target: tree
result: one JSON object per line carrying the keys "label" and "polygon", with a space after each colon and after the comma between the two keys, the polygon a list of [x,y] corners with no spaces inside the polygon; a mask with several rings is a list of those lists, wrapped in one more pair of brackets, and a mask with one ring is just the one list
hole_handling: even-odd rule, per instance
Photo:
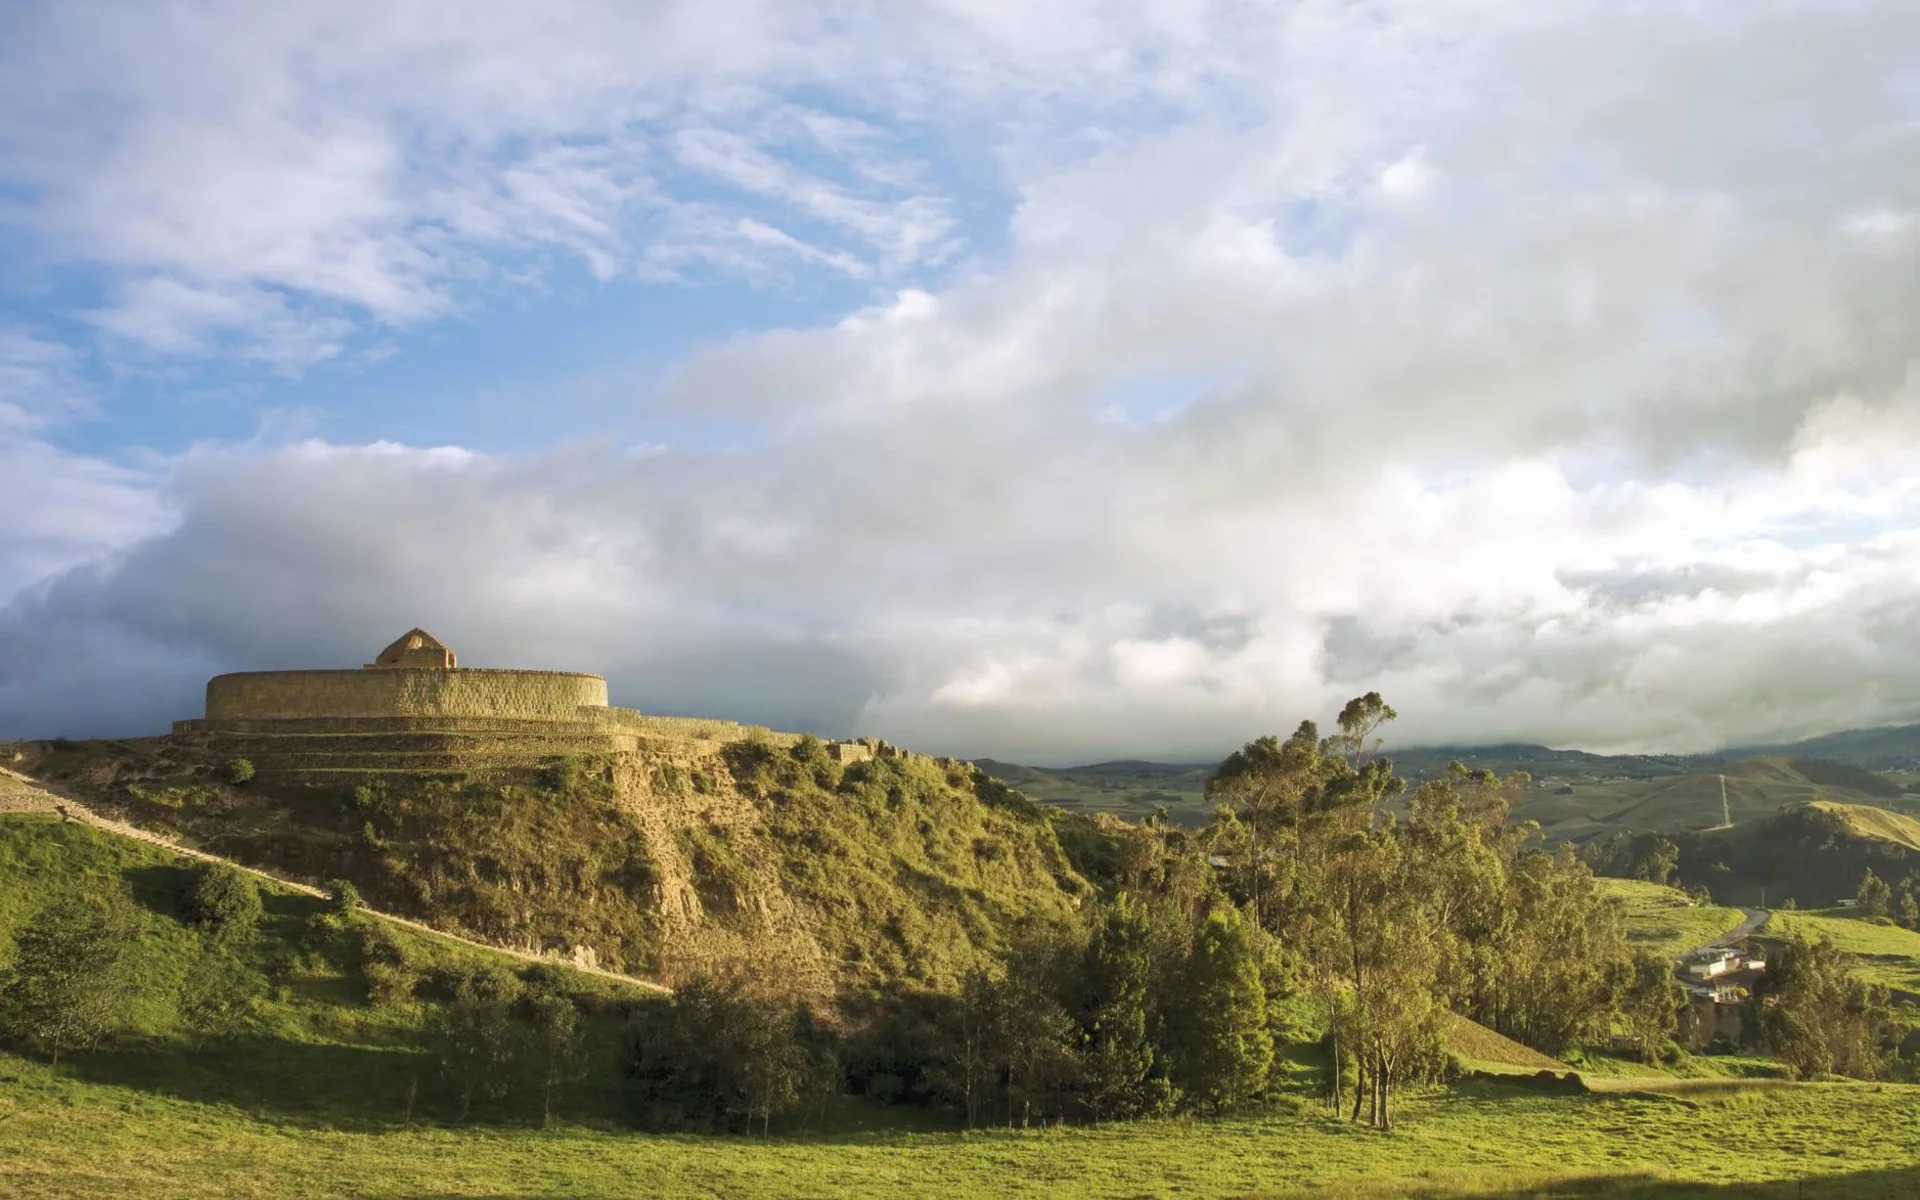
{"label": "tree", "polygon": [[444,1074],[454,1084],[460,1101],[458,1120],[467,1120],[476,1096],[500,1097],[506,1093],[506,1071],[514,1052],[512,1004],[519,986],[512,976],[492,968],[472,968],[452,980],[452,999],[434,1009],[427,1026],[428,1039]]}
{"label": "tree", "polygon": [[1631,973],[1621,991],[1619,1018],[1623,1035],[1634,1045],[1645,1062],[1655,1063],[1675,1028],[1679,1013],[1685,1002],[1685,991],[1674,977],[1670,964],[1659,956],[1643,950],[1637,953],[1631,963]]}
{"label": "tree", "polygon": [[796,1107],[813,1082],[815,1065],[797,1034],[800,1015],[791,1004],[749,994],[741,980],[695,980],[679,988],[670,999],[637,1008],[626,1032],[625,1064],[643,1119],[658,1126],[750,1128],[757,1121],[765,1134],[772,1118]]}
{"label": "tree", "polygon": [[579,1077],[583,1064],[584,1041],[579,1025],[577,1008],[571,997],[555,991],[545,991],[533,997],[527,1006],[531,1049],[541,1071],[543,1108],[542,1127],[550,1125],[553,1094],[557,1086]]}
{"label": "tree", "polygon": [[1679,867],[1680,848],[1667,838],[1654,835],[1642,835],[1634,839],[1634,859],[1632,870],[1633,877],[1665,886],[1670,884]]}
{"label": "tree", "polygon": [[938,1023],[939,1045],[933,1056],[930,1082],[936,1091],[959,1104],[969,1128],[977,1126],[990,1094],[998,1084],[1000,1059],[996,1037],[1003,1023],[999,1010],[1005,983],[983,967],[975,967],[963,979],[954,1003],[942,1012]]}
{"label": "tree", "polygon": [[1794,936],[1773,956],[1755,986],[1762,1045],[1788,1063],[1802,1077],[1833,1073],[1876,1079],[1883,1069],[1883,1047],[1890,1029],[1885,988],[1865,982],[1854,975],[1855,960],[1824,938],[1812,943]]}
{"label": "tree", "polygon": [[1913,878],[1909,876],[1900,886],[1897,903],[1897,911],[1900,922],[1910,929],[1920,930],[1920,897],[1916,897]]}
{"label": "tree", "polygon": [[1164,1108],[1170,1098],[1164,1072],[1154,1074],[1158,1058],[1150,1029],[1150,962],[1147,921],[1129,895],[1122,892],[1102,908],[1084,956],[1078,1007],[1081,1072],[1087,1106],[1095,1119],[1138,1116]]}
{"label": "tree", "polygon": [[188,894],[186,907],[190,919],[214,938],[221,941],[243,937],[254,929],[264,912],[258,887],[252,878],[233,866],[222,863],[211,863],[200,869]]}
{"label": "tree", "polygon": [[1177,1077],[1184,1091],[1195,1101],[1217,1113],[1237,1106],[1264,1092],[1274,1051],[1266,1025],[1266,1000],[1260,972],[1260,962],[1249,928],[1237,910],[1222,905],[1210,913],[1195,935],[1178,1026]]}
{"label": "tree", "polygon": [[63,1053],[94,1044],[120,1021],[133,989],[126,969],[128,952],[142,923],[130,900],[118,890],[99,895],[66,894],[51,901],[16,935],[14,965],[0,993],[0,1029],[12,1040],[30,1045],[48,1054],[55,1067]]}
{"label": "tree", "polygon": [[1857,891],[1857,906],[1864,915],[1871,917],[1888,917],[1891,910],[1891,887],[1868,867],[1864,874]]}
{"label": "tree", "polygon": [[243,785],[255,777],[256,771],[255,765],[247,758],[237,758],[228,763],[226,772],[229,782],[235,785]]}

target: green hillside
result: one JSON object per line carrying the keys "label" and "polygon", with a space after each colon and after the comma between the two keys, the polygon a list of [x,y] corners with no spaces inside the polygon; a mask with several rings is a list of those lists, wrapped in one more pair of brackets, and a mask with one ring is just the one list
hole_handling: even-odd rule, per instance
{"label": "green hillside", "polygon": [[1816,911],[1774,911],[1761,930],[1765,935],[1784,938],[1797,935],[1808,940],[1829,939],[1840,949],[1859,957],[1860,973],[1877,981],[1912,992],[1920,993],[1920,933],[1890,924],[1881,924],[1843,909]]}
{"label": "green hillside", "polygon": [[[1702,1091],[1649,1070],[1626,1089],[1586,1094],[1487,1081],[1409,1085],[1394,1135],[1366,1134],[1320,1105],[1311,1069],[1253,1116],[956,1132],[948,1114],[839,1097],[777,1124],[769,1138],[637,1133],[617,1048],[628,1014],[663,1002],[606,980],[539,966],[335,911],[328,903],[268,885],[257,930],[217,938],[193,925],[187,898],[201,868],[164,850],[36,812],[0,816],[0,955],[40,908],[64,892],[103,897],[122,888],[137,916],[124,966],[132,1000],[114,1035],[57,1068],[0,1050],[0,1194],[30,1200],[195,1196],[266,1197],[599,1196],[921,1194],[933,1179],[947,1196],[1237,1196],[1309,1189],[1354,1196],[1667,1195],[1701,1184],[1749,1184],[1746,1195],[1799,1195],[1904,1196],[1920,1183],[1920,1150],[1910,1136],[1917,1089],[1909,1085],[1707,1083]],[[466,1107],[436,1031],[465,981],[483,977],[521,997],[561,996],[585,1034],[579,1073],[562,1078],[545,1129],[541,1070],[523,1041]],[[1521,1072],[1565,1069],[1471,1023],[1455,1022],[1446,1043],[1462,1059]],[[230,979],[236,1003],[209,1018],[194,982]],[[1668,907],[1657,889],[1615,888],[1643,913]]]}
{"label": "green hillside", "polygon": [[[1412,782],[1433,777],[1454,759],[1504,776],[1525,770],[1534,782],[1514,814],[1517,819],[1538,821],[1554,840],[1586,841],[1620,830],[1698,830],[1770,816],[1781,808],[1821,800],[1877,805],[1920,815],[1920,795],[1907,794],[1901,782],[1852,764],[1806,756],[1610,756],[1521,744],[1495,746],[1386,748],[1398,771]],[[1079,813],[1108,812],[1134,820],[1164,807],[1173,821],[1190,827],[1204,824],[1213,810],[1203,791],[1212,766],[1125,760],[1066,768],[1040,768],[982,758],[975,763],[991,777],[1041,802]]]}
{"label": "green hillside", "polygon": [[1807,908],[1822,908],[1854,895],[1866,870],[1894,884],[1920,869],[1920,853],[1912,843],[1916,823],[1910,818],[1873,805],[1821,802],[1798,805],[1758,819],[1739,822],[1729,829],[1665,834],[1679,850],[1679,879],[1687,886],[1707,886],[1718,901],[1777,908],[1790,899]]}
{"label": "green hillside", "polygon": [[1866,772],[1814,760],[1766,757],[1727,762],[1702,771],[1652,780],[1613,780],[1536,786],[1515,812],[1516,818],[1537,820],[1553,838],[1582,842],[1620,830],[1698,831],[1765,818],[1785,808],[1826,800],[1865,806],[1895,806],[1904,811],[1920,811],[1920,800],[1902,796],[1885,780]]}
{"label": "green hillside", "polygon": [[1902,813],[1867,805],[1851,805],[1822,801],[1816,803],[1814,807],[1837,814],[1856,836],[1883,840],[1920,852],[1920,820]]}
{"label": "green hillside", "polygon": [[357,787],[279,787],[262,777],[237,787],[204,766],[179,758],[164,739],[114,743],[26,744],[19,770],[64,786],[101,811],[302,882],[350,879],[374,906],[496,944],[593,955],[599,966],[667,982],[746,967],[763,974],[777,963],[784,989],[828,1001],[857,1000],[894,981],[949,985],[1025,923],[1064,922],[1090,887],[1073,869],[1047,813],[964,763],[911,755],[841,765],[811,738],[788,744],[748,736],[725,742],[661,736],[635,757],[559,762],[536,783],[426,776]]}
{"label": "green hillside", "polygon": [[1624,906],[1628,941],[1666,958],[1675,958],[1685,951],[1709,944],[1740,924],[1745,914],[1738,908],[1696,904],[1679,890],[1639,880],[1604,879],[1600,882],[1608,894],[1619,899]]}
{"label": "green hillside", "polygon": [[[41,907],[64,893],[103,897],[121,891],[132,900],[137,923],[121,970],[132,1000],[109,1043],[61,1068],[86,1085],[128,1089],[279,1121],[351,1125],[402,1118],[410,1089],[416,1119],[448,1119],[459,1106],[450,1084],[434,1070],[423,1017],[465,972],[485,971],[520,989],[546,989],[570,999],[580,1014],[588,1046],[587,1073],[563,1088],[561,1109],[577,1119],[610,1119],[621,1111],[616,1047],[626,1008],[651,1001],[647,993],[559,966],[533,965],[365,917],[338,920],[324,901],[261,884],[264,912],[255,932],[223,941],[191,924],[187,899],[200,867],[167,851],[43,814],[0,814],[0,972],[11,966],[15,936]],[[481,1100],[478,1113],[489,1120],[530,1121],[540,1114],[540,1091],[532,1063],[521,1063],[505,1097]],[[217,1021],[197,1014],[197,983],[219,982],[228,1013]],[[42,1069],[0,1054],[0,1077],[37,1078]],[[0,1145],[13,1132],[0,1123]]]}

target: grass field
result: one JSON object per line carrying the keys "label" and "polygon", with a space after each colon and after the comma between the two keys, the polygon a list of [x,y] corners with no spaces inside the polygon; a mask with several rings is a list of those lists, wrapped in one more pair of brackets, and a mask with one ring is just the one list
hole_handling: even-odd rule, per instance
{"label": "grass field", "polygon": [[1819,1085],[1732,1087],[1681,1097],[1634,1094],[1547,1096],[1487,1083],[1408,1096],[1398,1132],[1379,1135],[1304,1107],[1258,1119],[1168,1122],[972,1133],[847,1128],[764,1139],[645,1135],[574,1126],[548,1131],[499,1127],[350,1130],[261,1121],[236,1108],[194,1104],[137,1090],[55,1078],[43,1067],[0,1056],[0,1193],[24,1200],[94,1197],[357,1197],[944,1196],[953,1197],[1346,1195],[1706,1195],[1727,1184],[1781,1185],[1735,1192],[1742,1196],[1909,1197],[1920,1187],[1920,1148],[1911,1131],[1919,1090],[1897,1086]]}
{"label": "grass field", "polygon": [[1920,933],[1895,926],[1874,924],[1869,920],[1849,915],[1843,910],[1793,911],[1774,911],[1760,931],[1768,936],[1787,937],[1797,933],[1811,941],[1825,935],[1839,948],[1860,958],[1862,974],[1874,980],[1911,991],[1920,991]]}
{"label": "grass field", "polygon": [[1684,894],[1676,889],[1638,880],[1604,878],[1599,881],[1605,890],[1625,903],[1628,938],[1633,944],[1669,958],[1676,957],[1684,951],[1710,943],[1739,924],[1743,916],[1740,909],[1711,905],[1693,906]]}

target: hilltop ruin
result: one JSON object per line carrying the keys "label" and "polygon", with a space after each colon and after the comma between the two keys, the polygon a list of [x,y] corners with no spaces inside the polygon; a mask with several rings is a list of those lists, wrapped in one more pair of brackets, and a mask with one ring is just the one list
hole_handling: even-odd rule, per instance
{"label": "hilltop ruin", "polygon": [[[264,671],[217,675],[207,683],[205,717],[175,722],[172,740],[209,758],[246,758],[265,777],[288,783],[341,783],[344,776],[443,773],[485,777],[520,774],[566,757],[634,753],[648,737],[728,742],[749,736],[755,728],[724,720],[651,716],[609,704],[607,682],[600,675],[575,672],[462,667],[453,651],[423,628],[408,631],[359,669]],[[830,745],[832,756],[843,762],[874,756],[876,743],[844,742]]]}

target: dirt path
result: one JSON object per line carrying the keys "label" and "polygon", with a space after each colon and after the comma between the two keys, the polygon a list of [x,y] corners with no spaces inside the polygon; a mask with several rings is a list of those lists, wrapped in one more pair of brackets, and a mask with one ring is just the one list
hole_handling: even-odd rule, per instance
{"label": "dirt path", "polygon": [[1743,918],[1741,923],[1701,949],[1723,946],[1744,938],[1758,930],[1766,921],[1770,915],[1769,910],[1757,908],[1742,908]]}
{"label": "dirt path", "polygon": [[[193,848],[115,819],[102,816],[70,796],[53,791],[43,783],[0,766],[0,812],[56,812],[65,819],[77,821],[111,834],[150,844],[186,858],[228,865],[249,875],[311,897],[326,898],[323,890]],[[369,916],[425,934],[527,962],[561,966],[586,974],[614,980],[665,995],[671,990],[658,983],[576,963],[566,959],[489,944],[435,928],[411,919],[365,907],[359,910]]]}

